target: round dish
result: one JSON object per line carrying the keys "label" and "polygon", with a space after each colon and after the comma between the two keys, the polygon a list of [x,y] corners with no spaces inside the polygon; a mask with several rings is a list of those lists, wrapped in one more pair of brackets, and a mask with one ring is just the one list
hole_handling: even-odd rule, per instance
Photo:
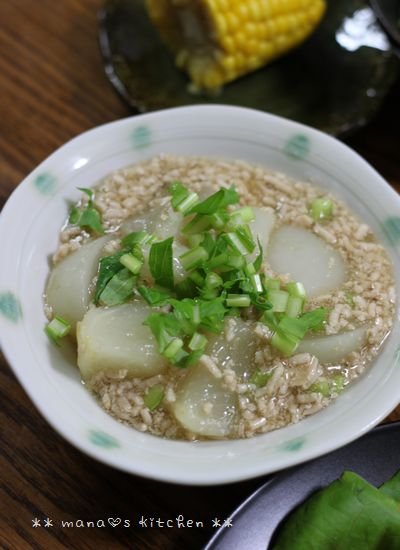
{"label": "round dish", "polygon": [[263,68],[247,75],[226,86],[217,98],[195,96],[187,91],[187,77],[175,67],[173,58],[161,42],[145,11],[143,0],[108,0],[99,14],[99,36],[106,74],[117,91],[130,106],[142,112],[193,104],[214,102],[258,109],[304,123],[335,135],[351,132],[364,125],[375,115],[396,77],[398,64],[387,36],[380,26],[367,0],[339,0],[328,2],[327,11],[321,23],[312,35],[302,46]]}
{"label": "round dish", "polygon": [[48,257],[56,248],[59,229],[68,212],[68,207],[80,194],[76,188],[92,186],[102,177],[116,169],[162,153],[238,158],[282,171],[299,179],[317,181],[347,203],[371,227],[378,239],[385,242],[394,264],[397,296],[400,292],[400,198],[390,186],[359,156],[340,142],[318,131],[288,120],[247,109],[214,105],[180,108],[129,118],[105,125],[85,133],[60,148],[31,173],[15,191],[4,208],[0,221],[0,238],[3,245],[2,271],[0,285],[0,327],[3,350],[16,375],[35,404],[51,425],[70,442],[94,458],[131,473],[183,484],[208,485],[237,481],[269,473],[313,458],[339,447],[360,436],[375,425],[398,404],[400,377],[400,327],[398,302],[393,330],[377,359],[366,374],[349,387],[328,408],[297,424],[248,440],[191,443],[166,440],[138,432],[119,423],[105,413],[81,384],[78,369],[73,367],[74,361],[60,355],[59,350],[50,344],[42,329],[46,320],[43,311],[42,295],[49,269]]}

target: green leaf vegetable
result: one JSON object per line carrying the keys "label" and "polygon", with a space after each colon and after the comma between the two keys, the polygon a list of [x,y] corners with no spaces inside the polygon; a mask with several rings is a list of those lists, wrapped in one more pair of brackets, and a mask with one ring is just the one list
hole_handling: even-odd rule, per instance
{"label": "green leaf vegetable", "polygon": [[271,550],[335,550],[340,549],[363,550],[399,550],[400,544],[400,472],[378,489],[353,472],[345,471],[339,480],[335,481],[324,489],[315,493],[289,516],[277,533],[275,541],[271,546]]}
{"label": "green leaf vegetable", "polygon": [[156,284],[169,288],[173,288],[174,284],[173,265],[173,254],[172,252],[173,236],[163,241],[159,242],[153,243],[150,250],[149,261],[149,265],[151,273],[155,280]]}
{"label": "green leaf vegetable", "polygon": [[82,228],[100,234],[104,234],[104,228],[102,224],[101,215],[99,211],[94,207],[93,200],[94,194],[92,190],[87,188],[77,188],[81,191],[86,194],[89,198],[87,206],[82,210],[78,209],[77,207],[73,206],[70,212],[69,219],[69,223],[73,225],[78,225]]}

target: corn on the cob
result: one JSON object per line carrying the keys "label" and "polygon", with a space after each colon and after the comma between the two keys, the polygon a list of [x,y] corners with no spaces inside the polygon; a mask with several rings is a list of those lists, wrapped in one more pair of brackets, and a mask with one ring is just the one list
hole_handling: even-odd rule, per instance
{"label": "corn on the cob", "polygon": [[162,38],[174,53],[177,65],[188,72],[195,89],[217,89],[222,85],[262,66],[302,42],[314,30],[325,10],[325,0],[146,0],[148,11]]}

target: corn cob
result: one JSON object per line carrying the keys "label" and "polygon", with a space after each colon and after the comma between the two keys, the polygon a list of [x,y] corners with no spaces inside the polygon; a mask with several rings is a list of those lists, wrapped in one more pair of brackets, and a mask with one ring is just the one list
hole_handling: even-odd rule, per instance
{"label": "corn cob", "polygon": [[249,72],[257,69],[301,43],[314,29],[325,11],[325,0],[146,0],[147,8],[151,19],[158,29],[163,40],[174,53],[176,64],[188,73],[195,90],[212,90]]}

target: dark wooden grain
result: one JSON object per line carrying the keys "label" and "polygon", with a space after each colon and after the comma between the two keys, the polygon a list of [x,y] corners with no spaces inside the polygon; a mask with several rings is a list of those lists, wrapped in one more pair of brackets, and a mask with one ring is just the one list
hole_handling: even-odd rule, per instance
{"label": "dark wooden grain", "polygon": [[[121,549],[175,549],[200,548],[213,532],[211,520],[215,516],[223,518],[259,484],[257,480],[216,488],[188,488],[159,483],[124,474],[96,462],[81,453],[67,443],[42,419],[13,375],[5,360],[1,356],[0,381],[0,548],[13,550],[44,549],[58,550]],[[115,94],[104,75],[97,45],[96,13],[102,0],[9,0],[1,2],[0,17],[0,202],[1,206],[23,177],[56,148],[72,137],[89,128],[131,114]],[[369,160],[396,189],[400,191],[399,136],[395,122],[400,120],[399,94],[400,88],[397,84],[376,120],[349,140],[349,144]],[[204,528],[147,528],[133,527],[142,514],[152,518],[170,519],[182,514],[187,519],[204,520]],[[105,521],[110,517],[130,520],[131,528],[60,528],[61,520]],[[31,520],[35,518],[52,518],[54,527],[33,529]],[[388,420],[400,419],[400,409],[396,410]]]}

